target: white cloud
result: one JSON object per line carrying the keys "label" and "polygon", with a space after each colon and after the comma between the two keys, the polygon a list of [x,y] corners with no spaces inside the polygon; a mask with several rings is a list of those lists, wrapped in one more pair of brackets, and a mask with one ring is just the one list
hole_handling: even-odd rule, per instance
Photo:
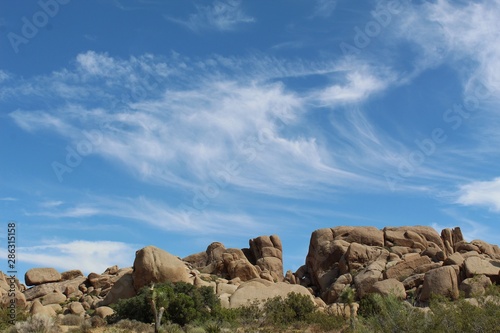
{"label": "white cloud", "polygon": [[181,25],[193,31],[198,32],[202,31],[205,29],[212,29],[220,31],[228,31],[235,30],[237,26],[243,23],[251,23],[255,21],[255,19],[245,14],[242,8],[242,0],[215,0],[211,6],[197,6],[197,12],[190,15],[188,19],[186,20],[165,16],[166,19],[173,22]]}
{"label": "white cloud", "polygon": [[0,197],[0,201],[16,201],[19,199],[12,197],[2,197],[1,199]]}
{"label": "white cloud", "polygon": [[473,205],[490,207],[489,208],[493,210],[500,212],[500,176],[490,181],[478,181],[463,185],[459,188],[457,203],[469,206]]}
{"label": "white cloud", "polygon": [[[42,216],[54,218],[76,218],[89,217],[94,216],[100,213],[100,211],[94,207],[90,207],[79,205],[79,206],[61,210],[59,211],[47,211],[32,213],[27,213],[27,215],[36,216]],[[48,206],[48,208],[59,206],[57,205],[53,206]]]}
{"label": "white cloud", "polygon": [[88,274],[91,272],[102,273],[108,267],[115,265],[122,267],[129,267],[133,265],[136,248],[132,245],[120,242],[106,241],[94,241],[76,240],[68,243],[54,244],[48,244],[30,247],[18,247],[20,261],[39,267],[52,267],[62,271],[74,269],[79,269]]}
{"label": "white cloud", "polygon": [[63,204],[65,202],[61,201],[45,201],[38,204],[42,207],[47,208],[57,207]]}
{"label": "white cloud", "polygon": [[331,76],[340,81],[320,91],[316,97],[319,103],[323,106],[335,107],[347,104],[354,104],[361,103],[365,101],[374,94],[385,90],[392,84],[397,83],[396,77],[388,68],[382,67],[376,68],[366,65],[363,61],[357,60],[350,60],[337,66],[337,72]]}
{"label": "white cloud", "polygon": [[399,34],[412,42],[420,48],[420,54],[416,55],[416,73],[444,63],[456,67],[464,77],[466,93],[471,94],[470,88],[476,88],[475,82],[482,82],[492,91],[500,91],[500,47],[498,41],[500,34],[500,23],[497,18],[500,14],[500,3],[496,1],[472,2],[452,2],[445,0],[439,0],[412,7],[412,10],[405,11],[400,19]]}
{"label": "white cloud", "polygon": [[335,9],[336,9],[338,0],[316,0],[314,8],[312,17],[327,17],[331,16]]}
{"label": "white cloud", "polygon": [[0,83],[2,83],[4,81],[8,80],[10,77],[8,73],[2,70],[0,70]]}

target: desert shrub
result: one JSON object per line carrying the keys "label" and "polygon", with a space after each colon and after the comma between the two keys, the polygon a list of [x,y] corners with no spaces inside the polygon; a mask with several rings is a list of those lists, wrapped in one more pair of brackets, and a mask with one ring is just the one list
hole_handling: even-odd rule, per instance
{"label": "desert shrub", "polygon": [[[160,284],[155,286],[156,302],[158,308],[163,307],[166,309],[161,323],[172,322],[183,326],[192,322],[204,322],[220,315],[221,311],[220,301],[211,287],[201,287],[199,288],[187,283],[180,282],[175,284],[169,283]],[[143,287],[136,296],[125,300],[121,300],[116,304],[112,306],[117,313],[107,320],[110,324],[122,319],[130,319],[140,321],[146,323],[151,323],[154,319],[151,303],[151,289],[147,287]]]}
{"label": "desert shrub", "polygon": [[311,300],[310,297],[296,293],[291,293],[284,299],[278,296],[270,299],[264,304],[264,310],[267,322],[275,324],[286,325],[299,321],[305,321],[308,315],[315,311],[315,306]]}
{"label": "desert shrub", "polygon": [[393,296],[382,296],[378,294],[374,294],[367,297],[360,305],[359,321],[355,331],[362,332],[428,332],[426,318],[424,314],[418,309],[413,308],[410,304],[406,304]]}
{"label": "desert shrub", "polygon": [[106,326],[106,320],[102,318],[99,316],[94,316],[90,318],[90,323],[92,328],[102,327]]}
{"label": "desert shrub", "polygon": [[127,332],[135,332],[139,333],[150,332],[154,332],[154,330],[152,326],[148,324],[134,320],[123,319],[125,320],[121,320],[114,325],[116,328],[121,329]]}
{"label": "desert shrub", "polygon": [[186,333],[206,333],[205,329],[201,327],[188,324],[188,325],[185,326],[184,329]]}
{"label": "desert shrub", "polygon": [[63,325],[74,326],[78,326],[82,324],[84,320],[81,316],[76,315],[72,314],[66,314],[63,319],[62,317],[61,324]]}
{"label": "desert shrub", "polygon": [[178,324],[166,323],[168,324],[163,324],[161,327],[161,332],[166,333],[182,333],[184,332],[182,328]]}
{"label": "desert shrub", "polygon": [[436,332],[444,331],[449,332],[500,332],[500,305],[492,302],[483,303],[479,307],[471,304],[465,300],[461,300],[453,302],[440,300],[432,300],[430,305],[433,315],[429,321],[429,332]]}
{"label": "desert shrub", "polygon": [[[15,326],[11,323],[12,319],[10,316],[11,313],[9,308],[7,307],[0,307],[0,331],[3,331],[10,327],[14,327]],[[15,311],[16,317],[14,321],[16,322],[20,322],[25,321],[28,319],[28,313],[23,309],[19,307],[17,307]]]}
{"label": "desert shrub", "polygon": [[38,314],[28,318],[25,322],[17,322],[15,325],[15,332],[20,333],[54,333],[59,331],[59,327],[55,323],[54,319],[48,316]]}
{"label": "desert shrub", "polygon": [[222,332],[222,328],[220,324],[218,323],[210,323],[205,326],[205,332],[208,333],[218,333]]}
{"label": "desert shrub", "polygon": [[323,332],[340,331],[344,327],[346,323],[344,318],[340,316],[336,316],[318,311],[313,311],[315,312],[309,313],[306,317],[305,322],[311,326],[316,327],[318,332]]}

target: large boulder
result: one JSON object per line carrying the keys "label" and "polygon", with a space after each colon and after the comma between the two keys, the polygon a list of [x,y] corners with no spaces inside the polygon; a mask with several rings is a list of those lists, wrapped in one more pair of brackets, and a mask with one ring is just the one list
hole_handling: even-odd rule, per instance
{"label": "large boulder", "polygon": [[229,249],[228,252],[224,253],[222,257],[225,269],[227,271],[229,279],[239,278],[242,281],[247,281],[256,278],[260,277],[260,270],[255,266],[250,263],[244,254],[242,250],[236,249]]}
{"label": "large boulder", "polygon": [[96,315],[104,319],[105,318],[114,314],[115,311],[111,308],[106,306],[101,306],[97,308],[96,307],[95,314]]}
{"label": "large boulder", "polygon": [[385,261],[375,261],[367,267],[359,272],[354,278],[354,282],[357,292],[357,297],[360,299],[371,292],[374,284],[378,281],[383,279],[383,272],[385,268]]}
{"label": "large boulder", "polygon": [[46,283],[57,282],[61,280],[61,275],[58,271],[53,268],[34,268],[29,270],[25,274],[25,282],[27,286],[34,286]]}
{"label": "large boulder", "polygon": [[425,273],[423,285],[419,300],[425,302],[429,301],[432,294],[441,295],[449,298],[455,300],[459,297],[458,280],[458,274],[459,270],[458,266],[442,266],[444,267],[437,268]]}
{"label": "large boulder", "polygon": [[250,304],[253,301],[264,302],[268,299],[278,296],[285,298],[289,294],[293,292],[303,295],[307,295],[314,303],[314,299],[310,293],[305,287],[298,285],[293,285],[282,282],[274,283],[261,279],[255,279],[241,284],[235,292],[229,297],[229,308],[236,308]]}
{"label": "large boulder", "polygon": [[28,301],[41,297],[56,291],[63,293],[65,293],[68,287],[75,290],[78,290],[80,285],[84,283],[87,280],[86,277],[77,277],[77,278],[70,280],[63,281],[59,282],[42,284],[43,285],[38,285],[24,291],[24,295]]}
{"label": "large boulder", "polygon": [[17,307],[22,308],[26,308],[27,304],[26,298],[24,294],[18,290],[15,290],[13,298],[7,291],[2,293],[0,297],[0,306],[7,308],[11,303],[13,299]]}
{"label": "large boulder", "polygon": [[460,285],[459,289],[464,292],[466,298],[482,296],[485,292],[488,287],[492,285],[491,280],[487,276],[483,275],[479,275],[472,278],[468,278],[463,281]]}
{"label": "large boulder", "polygon": [[253,258],[252,263],[260,267],[262,271],[269,271],[274,281],[283,281],[284,278],[283,273],[282,243],[280,239],[276,234],[271,236],[262,236],[249,240],[250,250]]}
{"label": "large boulder", "polygon": [[41,304],[44,305],[56,304],[60,304],[65,302],[67,298],[62,292],[58,291],[54,291],[54,292],[48,294],[41,297],[40,298]]}
{"label": "large boulder", "polygon": [[432,227],[424,226],[406,226],[402,227],[387,227],[383,229],[385,240],[385,246],[390,247],[395,246],[401,246],[419,249],[423,251],[429,247],[436,247],[443,251],[446,251],[442,240],[439,234]]}
{"label": "large boulder", "polygon": [[61,279],[62,281],[75,279],[75,278],[84,276],[82,272],[79,270],[70,270],[62,273],[61,274]]}
{"label": "large boulder", "polygon": [[130,272],[123,275],[116,280],[110,290],[106,295],[104,299],[100,304],[102,306],[108,305],[116,302],[121,299],[127,299],[135,296],[136,294],[132,272]]}
{"label": "large boulder", "polygon": [[409,257],[393,266],[389,268],[385,271],[384,275],[386,279],[393,278],[398,279],[396,280],[402,281],[408,277],[412,275],[416,274],[416,270],[420,267],[431,263],[431,259],[426,256],[420,256],[416,255],[418,256],[413,256]]}
{"label": "large boulder", "polygon": [[134,263],[132,276],[134,281],[134,287],[136,291],[152,283],[171,282],[190,282],[187,266],[178,258],[165,251],[153,246],[148,246],[137,251]]}
{"label": "large boulder", "polygon": [[478,275],[485,275],[489,277],[493,282],[500,282],[500,261],[483,259],[479,257],[472,256],[465,259],[464,264],[466,276],[469,278]]}
{"label": "large boulder", "polygon": [[395,279],[385,279],[387,280],[378,281],[374,283],[372,287],[371,292],[380,294],[384,296],[393,295],[398,298],[402,300],[406,298],[406,294],[405,287],[403,283]]}
{"label": "large boulder", "polygon": [[339,264],[340,269],[340,273],[343,274],[350,272],[355,271],[376,260],[384,260],[388,258],[389,254],[388,250],[380,247],[370,246],[353,242],[350,245],[344,256],[341,260]]}

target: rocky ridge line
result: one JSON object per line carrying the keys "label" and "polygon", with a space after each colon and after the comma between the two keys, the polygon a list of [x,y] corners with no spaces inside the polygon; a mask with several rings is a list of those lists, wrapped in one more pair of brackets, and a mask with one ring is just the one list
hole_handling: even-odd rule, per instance
{"label": "rocky ridge line", "polygon": [[500,282],[500,247],[478,240],[466,243],[459,228],[445,229],[439,234],[431,227],[420,226],[383,228],[343,226],[316,230],[312,234],[305,264],[294,273],[290,271],[283,273],[282,245],[278,235],[262,236],[249,240],[249,248],[238,249],[226,247],[217,241],[209,245],[205,251],[181,259],[153,246],[148,246],[137,251],[133,267],[119,269],[116,265],[101,274],[92,273],[85,277],[79,269],[60,273],[52,268],[33,268],[26,273],[25,280],[29,288],[9,278],[0,271],[0,304],[7,307],[11,299],[7,294],[12,282],[16,290],[15,303],[32,314],[43,313],[52,316],[70,314],[88,316],[88,310],[95,310],[95,315],[105,317],[113,313],[110,304],[136,295],[139,289],[152,283],[181,281],[200,286],[209,286],[214,289],[224,307],[233,308],[247,304],[250,299],[264,300],[274,296],[285,296],[291,292],[296,292],[310,297],[320,309],[343,315],[349,315],[348,305],[340,303],[342,293],[348,288],[353,288],[357,302],[369,293],[394,294],[401,299],[413,298],[415,305],[425,306],[433,293],[457,300],[461,290],[467,298],[481,296],[489,285]]}

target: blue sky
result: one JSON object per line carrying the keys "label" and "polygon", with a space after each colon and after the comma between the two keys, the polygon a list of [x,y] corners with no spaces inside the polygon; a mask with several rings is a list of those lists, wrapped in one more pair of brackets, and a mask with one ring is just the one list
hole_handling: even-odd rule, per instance
{"label": "blue sky", "polygon": [[285,268],[294,270],[304,263],[312,230],[341,225],[379,226],[428,225],[438,228],[460,226],[468,240],[479,238],[499,245],[500,183],[500,112],[500,1],[389,1],[295,0],[267,1],[44,0],[0,3],[0,220],[18,222],[18,269],[21,276],[29,267],[42,266],[100,272],[110,265],[132,266],[135,250],[153,244],[181,257],[204,250],[212,241],[221,241],[228,247],[248,247],[248,239],[261,235],[278,234],[283,240]]}

